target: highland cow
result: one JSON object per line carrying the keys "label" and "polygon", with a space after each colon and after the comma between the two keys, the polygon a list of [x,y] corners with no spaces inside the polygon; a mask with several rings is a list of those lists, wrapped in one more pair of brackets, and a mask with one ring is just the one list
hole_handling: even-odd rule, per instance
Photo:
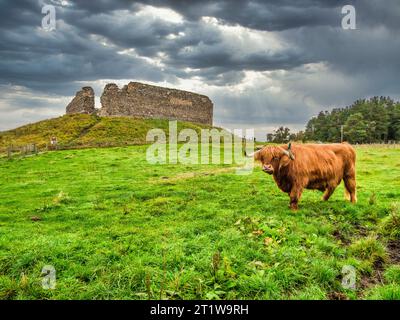
{"label": "highland cow", "polygon": [[298,209],[298,203],[304,189],[310,189],[324,191],[323,200],[328,200],[343,179],[347,198],[353,203],[357,202],[356,193],[356,176],[355,169],[356,153],[352,146],[347,143],[336,143],[334,144],[312,144],[280,146],[266,146],[249,156],[254,158],[254,160],[261,162],[263,171],[273,176],[276,183],[281,190],[289,195],[290,199],[290,207],[293,211]]}

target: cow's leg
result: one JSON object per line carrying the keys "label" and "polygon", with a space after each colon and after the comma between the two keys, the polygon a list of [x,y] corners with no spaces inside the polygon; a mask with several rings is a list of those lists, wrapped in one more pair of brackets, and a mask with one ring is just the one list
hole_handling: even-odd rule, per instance
{"label": "cow's leg", "polygon": [[335,190],[335,187],[331,186],[328,186],[323,196],[323,200],[326,201],[328,200]]}
{"label": "cow's leg", "polygon": [[302,188],[297,187],[293,187],[289,195],[290,197],[290,209],[295,210],[299,209],[298,208],[298,201],[300,200],[302,193]]}
{"label": "cow's leg", "polygon": [[344,177],[344,181],[345,187],[347,191],[350,195],[350,200],[352,203],[356,203],[357,202],[356,189],[356,182],[355,177]]}

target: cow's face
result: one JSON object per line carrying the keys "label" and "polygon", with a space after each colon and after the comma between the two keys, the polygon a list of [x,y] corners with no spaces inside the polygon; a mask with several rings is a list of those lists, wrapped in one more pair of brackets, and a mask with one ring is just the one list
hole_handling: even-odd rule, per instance
{"label": "cow's face", "polygon": [[279,164],[279,162],[280,158],[277,157],[270,153],[269,154],[265,154],[261,156],[261,158],[262,170],[266,173],[272,175]]}
{"label": "cow's face", "polygon": [[255,160],[261,161],[262,169],[265,173],[272,175],[275,172],[279,170],[280,167],[285,166],[289,162],[289,158],[286,154],[282,152],[282,149],[275,147],[266,147],[259,151],[257,155],[255,155]]}

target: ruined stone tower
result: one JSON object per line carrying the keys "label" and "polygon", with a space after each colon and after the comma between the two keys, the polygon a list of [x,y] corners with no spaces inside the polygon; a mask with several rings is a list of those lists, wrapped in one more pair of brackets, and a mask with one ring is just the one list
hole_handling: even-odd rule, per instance
{"label": "ruined stone tower", "polygon": [[91,87],[83,87],[82,90],[78,91],[73,99],[68,105],[66,108],[66,113],[69,114],[79,113],[88,114],[92,114],[96,112],[95,106],[94,91]]}
{"label": "ruined stone tower", "polygon": [[[111,83],[106,85],[101,96],[101,109],[97,111],[99,116],[128,116],[142,118],[153,118],[186,121],[212,125],[213,111],[213,105],[210,99],[206,96],[185,91],[149,85],[136,82],[131,82],[120,90],[116,84]],[[72,103],[76,100],[80,102],[81,90],[67,108],[67,113],[87,113],[86,111],[90,109],[92,114],[96,112],[93,101],[93,111],[88,105],[80,103]],[[77,107],[70,107],[71,104]]]}

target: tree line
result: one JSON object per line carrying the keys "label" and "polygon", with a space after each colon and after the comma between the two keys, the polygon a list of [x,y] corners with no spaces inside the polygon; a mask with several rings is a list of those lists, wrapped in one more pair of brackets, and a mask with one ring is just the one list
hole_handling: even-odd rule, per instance
{"label": "tree line", "polygon": [[280,127],[271,134],[267,134],[267,141],[279,143],[283,143],[291,140],[296,141],[309,141],[336,142],[347,141],[351,143],[378,143],[392,141],[400,141],[400,102],[396,102],[392,99],[388,97],[375,97],[368,99],[360,99],[356,101],[351,105],[344,108],[335,108],[330,111],[322,111],[316,116],[310,119],[307,124],[305,131],[301,131],[297,133],[290,133],[290,129],[285,127]]}

